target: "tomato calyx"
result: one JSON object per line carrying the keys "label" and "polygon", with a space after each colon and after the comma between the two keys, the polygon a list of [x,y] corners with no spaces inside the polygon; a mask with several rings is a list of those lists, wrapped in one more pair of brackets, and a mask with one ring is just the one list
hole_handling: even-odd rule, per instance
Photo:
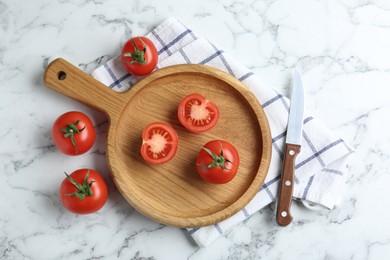
{"label": "tomato calyx", "polygon": [[89,173],[89,169],[85,176],[83,184],[81,184],[76,181],[70,176],[65,172],[66,175],[68,180],[77,188],[77,191],[73,192],[74,193],[64,194],[67,196],[74,196],[78,198],[79,200],[83,200],[85,197],[86,196],[92,196],[93,192],[91,188],[91,187],[94,182],[95,181],[90,181],[92,182],[88,183]]}
{"label": "tomato calyx", "polygon": [[146,44],[140,39],[144,47],[142,50],[138,49],[133,39],[132,41],[134,48],[134,52],[131,52],[123,53],[123,57],[131,57],[132,59],[132,61],[124,61],[127,63],[131,64],[135,63],[144,64],[146,63],[145,55],[147,48],[146,49]]}
{"label": "tomato calyx", "polygon": [[213,161],[208,165],[200,165],[201,167],[209,169],[211,168],[220,167],[225,170],[231,170],[227,168],[225,164],[227,162],[233,164],[232,162],[223,156],[223,152],[222,145],[220,142],[221,150],[220,155],[218,155],[211,151],[210,149],[203,147],[201,148],[204,150],[213,158]]}
{"label": "tomato calyx", "polygon": [[74,138],[74,135],[79,133],[83,131],[84,130],[86,126],[85,125],[82,129],[78,129],[77,126],[79,124],[80,120],[77,120],[74,124],[70,123],[66,126],[68,127],[61,128],[61,132],[63,132],[65,138],[70,138],[72,143],[76,150],[76,153],[78,153],[78,148]]}

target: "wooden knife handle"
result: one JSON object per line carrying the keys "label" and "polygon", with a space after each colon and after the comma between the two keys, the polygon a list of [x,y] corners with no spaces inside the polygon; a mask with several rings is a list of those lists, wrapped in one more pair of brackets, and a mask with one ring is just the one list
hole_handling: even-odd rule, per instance
{"label": "wooden knife handle", "polygon": [[295,163],[295,159],[300,151],[301,146],[293,144],[286,144],[284,157],[283,164],[283,169],[281,177],[277,210],[276,218],[277,222],[280,226],[286,226],[292,222],[293,218],[291,215],[290,210],[293,195]]}

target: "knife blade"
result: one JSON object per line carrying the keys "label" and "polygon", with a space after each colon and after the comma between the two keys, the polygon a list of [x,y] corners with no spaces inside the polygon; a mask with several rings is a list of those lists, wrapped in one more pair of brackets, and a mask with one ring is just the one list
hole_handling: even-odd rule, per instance
{"label": "knife blade", "polygon": [[291,223],[293,219],[290,210],[293,194],[294,183],[295,163],[296,156],[299,154],[301,147],[302,132],[304,115],[304,90],[300,70],[296,67],[294,71],[293,89],[291,97],[288,122],[284,157],[283,162],[283,167],[280,184],[276,217],[277,223],[281,226],[286,226]]}

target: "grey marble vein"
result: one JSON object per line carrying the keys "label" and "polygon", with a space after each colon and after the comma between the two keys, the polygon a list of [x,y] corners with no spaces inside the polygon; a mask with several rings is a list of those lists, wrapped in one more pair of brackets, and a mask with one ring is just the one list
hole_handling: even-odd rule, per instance
{"label": "grey marble vein", "polygon": [[[388,197],[390,145],[389,131],[390,97],[390,1],[318,0],[268,0],[154,1],[48,0],[28,1],[0,0],[0,259],[11,259],[221,259],[390,259],[390,227],[388,223],[390,196]],[[338,133],[356,150],[342,199],[337,207],[330,211],[310,211],[297,203],[293,203],[294,222],[286,228],[276,227],[274,205],[265,208],[230,230],[205,249],[197,247],[185,230],[161,225],[146,218],[129,205],[116,188],[105,159],[105,144],[108,122],[104,115],[44,87],[42,78],[44,69],[56,57],[63,57],[88,73],[118,54],[123,44],[129,37],[146,33],[169,16],[175,16],[190,28],[219,46],[250,68],[266,82],[285,95],[289,90],[291,68],[301,64],[305,82],[308,109],[327,126]],[[107,203],[98,213],[89,215],[75,215],[64,209],[58,195],[58,189],[64,177],[63,171],[71,171],[83,167],[95,168],[101,172],[108,185],[110,195]],[[50,128],[57,116],[70,110],[79,110],[89,115],[94,121],[97,133],[97,143],[87,154],[75,157],[63,156],[52,143]]]}

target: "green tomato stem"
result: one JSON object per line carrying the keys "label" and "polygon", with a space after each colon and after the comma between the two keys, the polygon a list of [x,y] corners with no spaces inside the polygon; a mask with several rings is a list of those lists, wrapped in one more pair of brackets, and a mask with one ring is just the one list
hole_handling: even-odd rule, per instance
{"label": "green tomato stem", "polygon": [[140,40],[144,47],[141,51],[137,46],[133,39],[132,41],[134,48],[134,52],[123,53],[123,57],[131,57],[132,59],[132,61],[124,61],[127,63],[131,64],[135,63],[144,64],[146,63],[146,60],[145,55],[147,50],[146,45],[142,40],[141,38]]}
{"label": "green tomato stem", "polygon": [[83,131],[84,130],[86,126],[85,125],[82,129],[78,129],[77,126],[79,124],[80,120],[77,120],[74,124],[70,123],[66,126],[68,127],[61,128],[61,132],[63,132],[65,138],[70,138],[71,141],[74,147],[75,147],[76,153],[78,153],[78,147],[76,142],[74,138],[74,135],[79,133]]}
{"label": "green tomato stem", "polygon": [[225,164],[226,162],[231,163],[233,163],[232,162],[223,156],[223,152],[222,145],[220,142],[221,150],[221,151],[220,155],[215,154],[214,152],[207,148],[203,147],[201,148],[204,150],[213,158],[213,161],[208,165],[200,165],[204,168],[208,168],[208,169],[217,167],[221,167],[221,168],[226,170],[230,170],[232,169],[228,169]]}
{"label": "green tomato stem", "polygon": [[77,189],[78,190],[72,193],[66,194],[64,195],[68,196],[74,196],[81,200],[85,199],[85,196],[92,196],[93,194],[93,192],[91,188],[94,181],[90,181],[92,182],[88,183],[89,174],[90,170],[88,170],[85,176],[83,184],[81,184],[77,182],[69,175],[65,172],[64,172],[67,177],[67,178]]}

